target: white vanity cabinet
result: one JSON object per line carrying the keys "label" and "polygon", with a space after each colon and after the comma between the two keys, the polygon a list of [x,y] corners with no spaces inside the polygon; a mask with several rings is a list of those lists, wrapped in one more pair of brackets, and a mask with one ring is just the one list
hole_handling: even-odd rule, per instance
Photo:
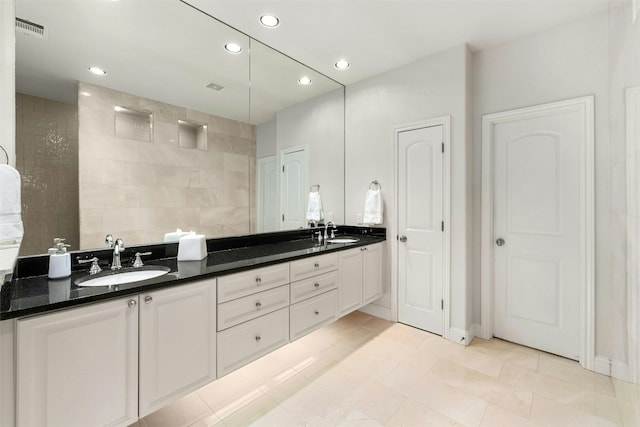
{"label": "white vanity cabinet", "polygon": [[17,320],[17,427],[127,426],[138,420],[138,296],[134,296]]}
{"label": "white vanity cabinet", "polygon": [[140,294],[139,313],[139,416],[142,417],[216,379],[216,279],[206,279],[198,282]]}
{"label": "white vanity cabinet", "polygon": [[291,277],[299,280],[291,283],[290,330],[290,336],[291,342],[317,329],[334,321],[338,318],[338,298],[337,294],[338,278],[337,270],[338,266],[338,255],[334,253],[315,257],[298,260],[290,263]]}
{"label": "white vanity cabinet", "polygon": [[339,281],[338,291],[339,311],[339,315],[343,316],[380,297],[382,292],[381,270],[382,266],[382,243],[365,246],[343,251],[339,253],[338,260],[339,267],[338,269]]}
{"label": "white vanity cabinet", "polygon": [[143,293],[139,295],[17,320],[17,425],[21,427],[46,426],[128,426],[142,417],[214,380],[216,376],[216,279],[206,279],[201,281]]}
{"label": "white vanity cabinet", "polygon": [[289,263],[284,263],[219,277],[218,282],[218,299],[217,372],[219,378],[288,343],[289,339]]}

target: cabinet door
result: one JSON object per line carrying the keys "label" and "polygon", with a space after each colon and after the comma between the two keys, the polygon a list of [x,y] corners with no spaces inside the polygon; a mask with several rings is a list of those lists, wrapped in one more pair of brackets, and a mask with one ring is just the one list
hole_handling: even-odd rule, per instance
{"label": "cabinet door", "polygon": [[381,243],[365,247],[363,253],[363,305],[374,301],[382,295],[382,275],[383,247]]}
{"label": "cabinet door", "polygon": [[140,416],[142,417],[208,383],[216,379],[216,299],[215,278],[161,290],[140,294]]}
{"label": "cabinet door", "polygon": [[343,316],[361,307],[362,303],[362,253],[361,248],[353,248],[339,253],[338,263],[339,265],[338,275],[339,273],[338,288],[339,315]]}
{"label": "cabinet door", "polygon": [[126,426],[138,420],[137,392],[138,370],[138,296],[17,320],[17,425],[22,427],[45,426],[49,427]]}

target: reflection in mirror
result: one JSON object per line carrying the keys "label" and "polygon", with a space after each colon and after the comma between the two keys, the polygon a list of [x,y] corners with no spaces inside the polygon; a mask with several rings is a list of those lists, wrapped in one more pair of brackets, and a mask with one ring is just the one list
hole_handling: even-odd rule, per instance
{"label": "reflection in mirror", "polygon": [[[20,255],[44,253],[55,237],[66,237],[71,249],[101,247],[108,232],[124,239],[127,244],[162,242],[164,234],[179,228],[195,230],[212,238],[284,228],[280,220],[265,228],[256,214],[256,204],[263,199],[278,201],[272,218],[281,219],[280,177],[275,168],[280,168],[280,158],[274,164],[274,183],[256,192],[256,169],[263,161],[256,162],[257,153],[269,151],[280,157],[285,149],[307,147],[309,181],[325,179],[314,172],[318,163],[336,180],[326,181],[325,212],[333,211],[335,221],[343,221],[343,145],[326,129],[343,128],[343,87],[325,77],[306,69],[314,82],[303,91],[283,86],[280,78],[292,70],[307,68],[257,42],[180,1],[132,2],[88,2],[81,0],[16,0],[16,16],[42,27],[42,35],[16,32],[16,142],[17,166],[23,177],[23,219],[26,229]],[[322,112],[309,106],[336,92],[335,114],[326,114],[306,128],[301,121],[314,122],[310,117],[295,113],[300,107],[315,115]],[[228,53],[223,46],[232,41],[243,49],[237,54]],[[106,70],[107,75],[94,75],[87,71],[94,64]],[[273,139],[256,148],[256,141],[263,133]],[[249,71],[249,53],[257,59]],[[320,139],[325,146],[321,151],[314,146]],[[249,72],[252,76],[250,105]]]}
{"label": "reflection in mirror", "polygon": [[[325,220],[344,223],[344,87],[336,82],[252,39],[251,44],[251,119],[257,126],[257,186],[258,190],[257,211],[257,228],[258,232],[307,227],[307,202],[311,186],[319,186]],[[307,77],[311,84],[303,85],[298,82]],[[271,110],[263,107],[272,106]]]}

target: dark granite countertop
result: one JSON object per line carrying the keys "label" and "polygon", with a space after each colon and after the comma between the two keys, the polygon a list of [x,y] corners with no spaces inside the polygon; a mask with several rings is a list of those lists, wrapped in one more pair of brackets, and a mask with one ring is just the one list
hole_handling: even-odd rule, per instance
{"label": "dark granite countertop", "polygon": [[[340,227],[338,237],[353,236],[359,239],[356,243],[336,244],[319,244],[311,239],[309,230],[261,234],[249,236],[207,240],[208,257],[201,261],[177,261],[177,244],[142,245],[127,249],[130,257],[135,252],[151,251],[152,255],[144,263],[148,266],[156,265],[169,267],[169,273],[152,279],[119,285],[88,287],[77,286],[74,281],[88,275],[88,266],[79,266],[76,258],[98,257],[102,260],[101,265],[109,263],[111,250],[80,251],[72,253],[73,264],[71,278],[51,280],[46,275],[48,256],[28,257],[19,259],[13,280],[0,288],[0,320],[47,312],[63,308],[136,294],[207,278],[211,278],[251,269],[371,244],[385,241],[385,228],[351,227]],[[120,271],[134,268],[129,266]]]}

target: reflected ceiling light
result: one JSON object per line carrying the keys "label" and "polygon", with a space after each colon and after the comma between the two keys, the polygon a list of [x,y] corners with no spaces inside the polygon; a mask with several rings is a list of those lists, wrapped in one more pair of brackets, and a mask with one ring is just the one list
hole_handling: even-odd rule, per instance
{"label": "reflected ceiling light", "polygon": [[338,69],[339,70],[345,70],[349,68],[351,64],[350,63],[350,62],[345,59],[341,59],[334,64],[334,68]]}
{"label": "reflected ceiling light", "polygon": [[241,46],[235,43],[231,42],[224,45],[225,48],[228,52],[236,54],[240,53],[242,50]]}
{"label": "reflected ceiling light", "polygon": [[278,27],[280,22],[278,17],[277,16],[265,14],[260,17],[259,20],[262,25],[267,28],[273,28]]}
{"label": "reflected ceiling light", "polygon": [[79,93],[80,95],[88,97],[91,96],[91,93],[86,91],[80,91]]}
{"label": "reflected ceiling light", "polygon": [[309,77],[305,76],[302,76],[298,81],[299,84],[304,85],[309,85],[313,82],[312,81]]}
{"label": "reflected ceiling light", "polygon": [[106,75],[107,73],[106,71],[99,67],[95,66],[91,66],[87,68],[90,72],[96,75]]}

